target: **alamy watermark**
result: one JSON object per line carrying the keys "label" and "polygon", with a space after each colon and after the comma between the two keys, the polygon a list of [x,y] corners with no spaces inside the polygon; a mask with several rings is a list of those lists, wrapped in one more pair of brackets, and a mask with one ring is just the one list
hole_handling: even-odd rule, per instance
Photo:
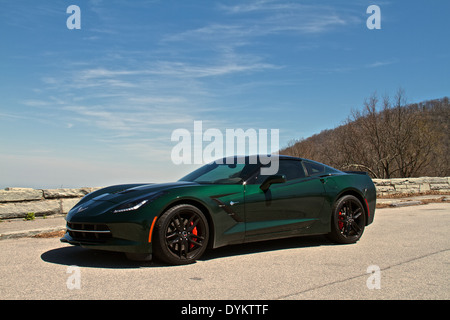
{"label": "alamy watermark", "polygon": [[[220,165],[226,156],[226,164],[230,164],[236,159],[231,156],[237,155],[241,156],[248,155],[249,163],[256,164],[258,160],[260,164],[267,165],[261,169],[261,173],[265,175],[277,174],[278,170],[279,129],[255,129],[251,128],[244,131],[242,128],[232,129],[227,129],[223,132],[216,128],[209,128],[203,131],[203,121],[194,121],[192,132],[184,128],[175,129],[172,133],[170,141],[179,142],[172,148],[171,157],[172,162],[177,165],[182,164],[205,164],[214,161]],[[238,163],[245,158],[236,158]],[[255,155],[260,155],[257,157],[251,157]]]}
{"label": "alamy watermark", "polygon": [[68,266],[66,270],[66,273],[71,275],[67,278],[66,283],[66,285],[67,289],[72,290],[77,289],[81,289],[81,269],[77,266]]}
{"label": "alamy watermark", "polygon": [[66,12],[68,14],[72,14],[67,18],[66,22],[66,25],[69,30],[77,29],[81,29],[81,10],[79,6],[75,5],[69,5],[71,6],[67,7]]}
{"label": "alamy watermark", "polygon": [[371,5],[367,8],[366,12],[367,14],[371,14],[366,21],[366,25],[369,30],[372,30],[377,29],[377,30],[381,29],[381,10],[379,6],[375,5]]}
{"label": "alamy watermark", "polygon": [[377,265],[371,265],[367,268],[366,273],[370,274],[370,275],[366,281],[366,285],[369,290],[377,289],[381,289],[381,270],[379,266]]}
{"label": "alamy watermark", "polygon": [[[71,15],[66,19],[66,25],[69,30],[77,29],[81,29],[81,10],[79,6],[75,5],[71,5],[66,8],[66,13]],[[377,29],[381,29],[381,8],[377,5],[370,5],[366,11],[367,14],[371,14],[366,21],[366,25],[368,29],[372,30]]]}

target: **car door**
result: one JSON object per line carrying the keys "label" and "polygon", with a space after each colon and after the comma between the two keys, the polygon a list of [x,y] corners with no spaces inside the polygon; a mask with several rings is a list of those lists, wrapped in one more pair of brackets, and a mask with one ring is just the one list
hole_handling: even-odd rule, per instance
{"label": "car door", "polygon": [[320,218],[320,214],[324,200],[324,196],[325,192],[323,184],[319,178],[306,176],[301,160],[293,159],[280,159],[278,174],[286,176],[286,182],[273,184],[265,191],[261,190],[260,186],[267,177],[256,173],[255,177],[249,180],[245,185],[245,219],[246,224],[245,241],[251,241],[283,237],[296,234],[308,233],[308,229]]}

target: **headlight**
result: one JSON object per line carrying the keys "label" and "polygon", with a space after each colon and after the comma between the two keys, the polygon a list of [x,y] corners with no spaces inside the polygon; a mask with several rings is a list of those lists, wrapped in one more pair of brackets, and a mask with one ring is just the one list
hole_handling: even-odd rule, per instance
{"label": "headlight", "polygon": [[113,213],[119,213],[137,210],[146,204],[151,202],[155,200],[168,192],[164,191],[160,191],[162,192],[156,192],[152,194],[147,194],[146,198],[142,197],[138,198],[139,199],[134,199],[119,206],[114,210],[113,209]]}
{"label": "headlight", "polygon": [[112,212],[114,213],[118,213],[136,210],[143,206],[145,204],[150,200],[146,199],[143,199],[145,200],[139,199],[141,200],[138,200],[126,203],[120,206]]}

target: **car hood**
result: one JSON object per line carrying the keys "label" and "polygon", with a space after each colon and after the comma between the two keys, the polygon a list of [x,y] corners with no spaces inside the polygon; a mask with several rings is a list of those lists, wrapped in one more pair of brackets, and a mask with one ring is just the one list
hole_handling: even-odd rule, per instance
{"label": "car hood", "polygon": [[70,210],[66,217],[66,221],[82,221],[88,217],[100,216],[116,208],[122,204],[139,199],[152,198],[162,192],[168,191],[172,189],[190,186],[197,186],[200,184],[189,182],[185,182],[179,181],[179,182],[156,184],[140,184],[118,185],[104,188],[87,195]]}
{"label": "car hood", "polygon": [[124,189],[119,189],[119,191],[111,192],[106,192],[96,197],[92,198],[93,201],[106,201],[118,204],[130,199],[144,197],[148,195],[156,193],[160,191],[164,191],[175,188],[188,186],[199,185],[196,183],[190,182],[178,181],[178,182],[155,184],[147,184],[136,186],[129,188],[125,187]]}

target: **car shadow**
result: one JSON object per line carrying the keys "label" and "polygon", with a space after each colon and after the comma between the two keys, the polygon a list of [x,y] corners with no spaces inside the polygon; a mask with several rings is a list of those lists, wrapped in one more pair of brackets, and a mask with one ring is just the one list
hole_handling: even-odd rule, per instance
{"label": "car shadow", "polygon": [[140,268],[150,266],[152,266],[153,262],[138,262],[127,259],[124,253],[104,251],[88,249],[76,246],[69,246],[53,249],[45,252],[41,255],[41,259],[46,262],[51,263],[70,266],[73,265],[80,267],[105,268],[119,269],[136,268]]}
{"label": "car shadow", "polygon": [[304,236],[289,238],[274,240],[270,240],[225,246],[219,248],[207,250],[199,260],[204,261],[239,255],[245,255],[265,252],[299,248],[304,248],[320,246],[335,245],[325,237],[321,235],[315,236]]}
{"label": "car shadow", "polygon": [[[74,265],[80,267],[103,268],[121,269],[165,267],[180,267],[178,266],[171,266],[157,260],[147,261],[134,261],[127,259],[124,253],[95,250],[82,248],[77,246],[68,246],[54,249],[45,252],[41,255],[41,259],[46,262],[50,263],[70,266]],[[324,236],[305,236],[276,240],[272,240],[232,245],[214,249],[208,249],[198,261],[207,261],[234,256],[289,249],[296,248],[303,248],[328,245],[334,245]]]}

